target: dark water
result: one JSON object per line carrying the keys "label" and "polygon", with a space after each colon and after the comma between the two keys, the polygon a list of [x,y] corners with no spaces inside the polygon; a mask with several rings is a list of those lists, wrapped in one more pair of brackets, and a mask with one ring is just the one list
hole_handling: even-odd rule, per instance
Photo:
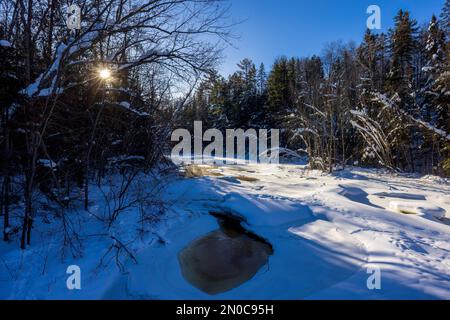
{"label": "dark water", "polygon": [[210,233],[201,238],[194,241],[181,251],[179,253],[178,257],[181,268],[182,274],[187,281],[197,288],[208,294],[213,295],[225,292],[237,287],[249,280],[267,263],[269,258],[273,253],[272,246],[257,236],[245,230],[241,225],[240,221],[228,218],[219,214],[214,214],[218,220],[221,229]]}

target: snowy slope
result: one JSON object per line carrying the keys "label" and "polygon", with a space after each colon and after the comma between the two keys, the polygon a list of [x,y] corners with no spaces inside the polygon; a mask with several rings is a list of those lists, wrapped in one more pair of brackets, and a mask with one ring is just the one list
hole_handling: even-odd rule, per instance
{"label": "snowy slope", "polygon": [[[129,260],[125,264],[126,272],[120,274],[113,265],[97,273],[91,272],[105,250],[105,243],[94,241],[85,246],[86,254],[79,262],[89,279],[81,291],[75,293],[64,290],[64,262],[54,260],[45,274],[45,279],[39,278],[40,271],[29,274],[27,279],[8,280],[7,272],[0,262],[0,298],[26,297],[112,299],[344,299],[450,299],[450,227],[448,223],[450,216],[450,183],[446,180],[437,178],[387,174],[381,171],[358,169],[350,169],[331,175],[310,171],[299,165],[241,165],[237,166],[221,166],[210,170],[211,176],[173,179],[165,188],[162,195],[171,206],[170,215],[158,225],[158,241],[135,241],[133,247],[138,265]],[[181,275],[177,254],[192,241],[218,228],[217,221],[208,214],[211,210],[226,212],[244,219],[244,226],[273,244],[274,254],[256,276],[246,283],[226,293],[210,296],[191,286]],[[373,265],[381,269],[381,290],[368,290],[366,283],[369,276],[366,270]],[[2,251],[5,262],[17,260],[16,251],[6,254]]]}

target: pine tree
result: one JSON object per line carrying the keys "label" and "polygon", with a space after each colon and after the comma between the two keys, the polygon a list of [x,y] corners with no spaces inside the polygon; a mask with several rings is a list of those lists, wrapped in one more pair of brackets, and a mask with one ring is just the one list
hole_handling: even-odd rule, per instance
{"label": "pine tree", "polygon": [[444,112],[446,94],[445,95],[447,85],[445,77],[445,71],[447,62],[446,51],[445,34],[440,28],[436,17],[433,16],[426,33],[427,37],[425,49],[425,53],[426,63],[422,70],[426,76],[426,80],[422,90],[424,101],[422,105],[423,112],[430,123],[439,127],[445,130],[447,112]]}
{"label": "pine tree", "polygon": [[[430,124],[437,129],[448,134],[450,130],[450,63],[449,20],[450,2],[447,1],[441,16],[442,20],[440,24],[434,15],[427,32],[428,35],[426,49],[427,64],[425,68],[425,72],[428,77],[424,89],[424,95],[425,105]],[[436,139],[436,135],[431,132],[432,148],[432,160],[433,170],[435,159],[439,162],[438,170],[443,170],[447,175],[450,174],[450,143],[444,139]]]}
{"label": "pine tree", "polygon": [[238,65],[238,71],[231,75],[228,80],[229,99],[226,103],[226,108],[225,112],[229,121],[228,125],[234,127],[245,128],[251,126],[252,117],[257,107],[257,91],[256,68],[253,62],[249,59],[243,59]]}
{"label": "pine tree", "polygon": [[240,106],[242,121],[242,125],[246,127],[251,127],[254,116],[257,110],[257,104],[258,100],[257,98],[258,92],[257,75],[257,71],[254,63],[249,59],[243,59],[238,65],[238,75],[242,78],[243,88],[242,95],[240,101]]}
{"label": "pine tree", "polygon": [[292,100],[290,96],[290,83],[288,65],[288,60],[286,57],[282,57],[276,60],[270,73],[268,79],[268,106],[271,113],[273,117],[272,121],[272,125],[276,125],[281,119],[285,115],[286,111],[290,106]]}
{"label": "pine tree", "polygon": [[440,20],[442,31],[443,29],[445,33],[448,40],[450,37],[450,0],[446,0],[440,16]]}
{"label": "pine tree", "polygon": [[395,27],[390,36],[391,64],[391,68],[388,80],[388,90],[393,94],[397,93],[401,100],[400,103],[401,107],[407,110],[412,108],[412,104],[410,99],[412,90],[413,64],[413,57],[414,51],[417,47],[416,35],[417,31],[417,22],[410,18],[409,12],[401,10],[395,18]]}
{"label": "pine tree", "polygon": [[375,89],[375,80],[377,68],[377,36],[373,34],[370,30],[367,30],[362,44],[358,49],[358,54],[359,62],[362,67],[361,75],[362,87],[364,89],[364,93]]}
{"label": "pine tree", "polygon": [[256,127],[262,127],[267,128],[267,121],[266,117],[268,113],[267,100],[267,74],[265,68],[265,64],[261,63],[258,69],[257,76],[257,97],[256,108],[255,113],[253,118],[253,122]]}
{"label": "pine tree", "polygon": [[[413,86],[414,74],[414,55],[417,49],[417,22],[410,18],[409,12],[401,10],[395,18],[395,27],[390,33],[389,43],[391,56],[390,63],[390,71],[388,75],[386,88],[388,93],[394,100],[399,109],[399,112],[405,112],[409,114],[413,114],[417,111],[414,99],[414,90]],[[383,121],[391,126],[387,131],[396,133],[392,138],[392,150],[395,150],[395,157],[396,167],[400,167],[404,170],[415,171],[414,147],[412,143],[413,137],[416,133],[414,129],[406,127],[406,122],[397,111],[391,109],[387,112]]]}
{"label": "pine tree", "polygon": [[267,74],[266,72],[264,63],[261,63],[258,69],[257,76],[257,82],[258,94],[261,95],[265,94],[265,93],[267,89]]}

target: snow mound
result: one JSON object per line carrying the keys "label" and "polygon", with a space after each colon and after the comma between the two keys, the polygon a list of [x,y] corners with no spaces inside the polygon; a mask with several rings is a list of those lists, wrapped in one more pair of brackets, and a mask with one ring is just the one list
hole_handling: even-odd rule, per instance
{"label": "snow mound", "polygon": [[[298,227],[292,227],[288,229],[289,232],[295,235],[325,247],[330,246],[335,247],[336,252],[349,253],[354,253],[345,258],[357,259],[355,257],[360,259],[364,259],[366,254],[363,244],[350,234],[345,232],[340,229],[335,227],[333,223],[322,220],[317,220],[317,221]],[[337,247],[336,244],[340,244]]]}
{"label": "snow mound", "polygon": [[442,177],[430,175],[426,175],[421,178],[422,181],[425,181],[442,185],[449,185],[450,183],[450,179]]}
{"label": "snow mound", "polygon": [[6,40],[0,40],[0,46],[5,47],[10,47],[12,46],[10,42]]}
{"label": "snow mound", "polygon": [[314,220],[311,210],[306,206],[300,203],[287,198],[267,195],[254,196],[247,194],[240,194],[231,192],[224,197],[224,202],[216,208],[220,208],[225,212],[233,213],[237,217],[243,218],[247,223],[253,227],[265,226],[272,227],[281,226],[292,223],[307,222]]}
{"label": "snow mound", "polygon": [[408,214],[415,214],[425,216],[431,216],[437,219],[443,219],[446,215],[446,211],[440,207],[428,204],[424,204],[423,202],[407,202],[391,201],[389,204],[389,208],[394,211],[401,213]]}

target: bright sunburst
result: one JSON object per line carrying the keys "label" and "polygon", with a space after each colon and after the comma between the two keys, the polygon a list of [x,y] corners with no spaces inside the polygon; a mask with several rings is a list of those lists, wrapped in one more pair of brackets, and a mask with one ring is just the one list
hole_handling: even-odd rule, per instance
{"label": "bright sunburst", "polygon": [[104,68],[99,70],[99,75],[101,79],[106,80],[107,80],[111,78],[111,71],[108,69]]}

